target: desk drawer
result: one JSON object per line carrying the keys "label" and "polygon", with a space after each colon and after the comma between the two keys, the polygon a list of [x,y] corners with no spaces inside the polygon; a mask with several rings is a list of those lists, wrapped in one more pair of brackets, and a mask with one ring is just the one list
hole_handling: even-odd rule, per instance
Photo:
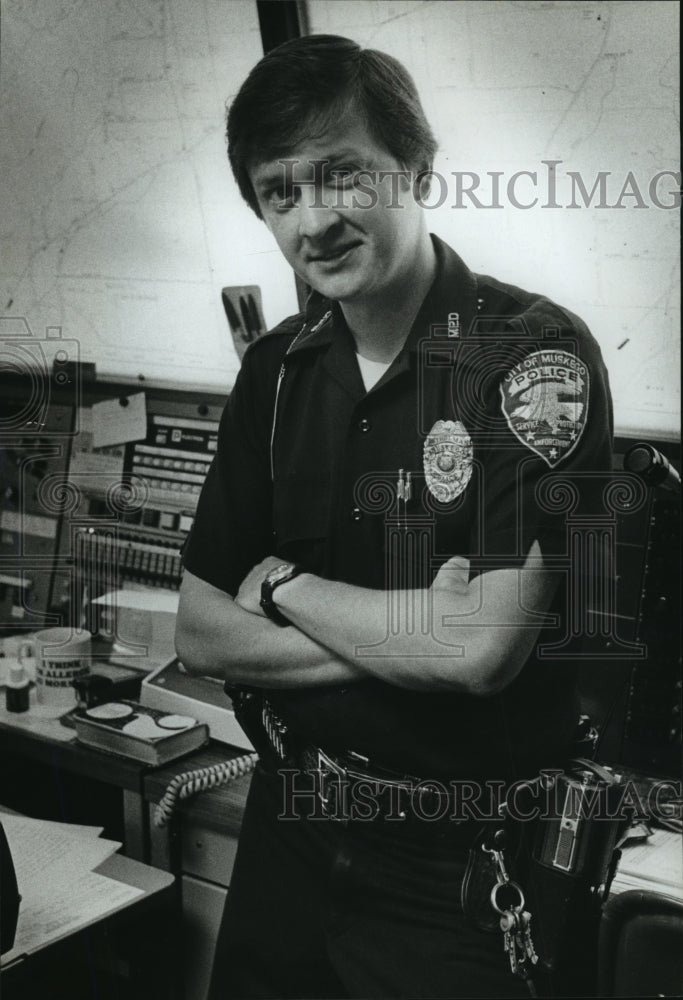
{"label": "desk drawer", "polygon": [[183,873],[213,882],[227,888],[229,885],[237,847],[237,838],[231,835],[192,821],[183,816],[182,827],[182,842],[181,869]]}
{"label": "desk drawer", "polygon": [[206,1000],[210,979],[219,927],[227,893],[226,889],[183,875],[182,883],[183,905],[183,934],[182,951],[184,991],[185,1000]]}

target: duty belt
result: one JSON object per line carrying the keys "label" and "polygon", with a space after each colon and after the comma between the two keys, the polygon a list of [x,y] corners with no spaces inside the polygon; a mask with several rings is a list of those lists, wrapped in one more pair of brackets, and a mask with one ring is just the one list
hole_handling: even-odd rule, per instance
{"label": "duty belt", "polygon": [[426,779],[376,766],[367,757],[351,750],[333,753],[312,744],[297,745],[285,725],[267,700],[263,699],[262,724],[276,758],[285,766],[299,769],[312,777],[319,806],[319,815],[345,823],[349,818],[366,819],[380,818],[401,821],[413,819],[431,822],[445,819],[452,825],[467,823],[467,819],[452,816],[456,797],[448,784],[440,780]]}
{"label": "duty belt", "polygon": [[365,819],[379,818],[403,821],[415,818],[428,821],[449,820],[455,797],[443,783],[401,774],[381,768],[371,767],[367,758],[352,751],[341,754],[333,754],[315,746],[305,746],[298,755],[302,769],[313,774],[316,785],[316,793],[324,816],[346,823],[350,818]]}

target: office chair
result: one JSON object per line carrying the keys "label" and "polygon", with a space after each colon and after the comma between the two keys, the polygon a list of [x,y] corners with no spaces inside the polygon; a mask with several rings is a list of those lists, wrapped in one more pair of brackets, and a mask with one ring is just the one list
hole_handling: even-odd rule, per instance
{"label": "office chair", "polygon": [[604,909],[600,926],[598,960],[598,997],[627,997],[680,996],[683,992],[683,901],[648,890],[629,890],[611,898]]}

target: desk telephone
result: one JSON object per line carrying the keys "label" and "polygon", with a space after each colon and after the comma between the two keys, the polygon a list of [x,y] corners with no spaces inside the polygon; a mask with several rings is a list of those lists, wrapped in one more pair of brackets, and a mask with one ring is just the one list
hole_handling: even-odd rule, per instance
{"label": "desk telephone", "polygon": [[148,675],[142,682],[140,701],[143,705],[191,716],[209,725],[211,738],[249,752],[214,765],[178,774],[169,785],[155,812],[154,821],[158,828],[167,824],[178,801],[226,783],[252,771],[258,759],[251,743],[236,720],[232,705],[221,681],[206,677],[189,676],[178,658],[174,658],[164,666]]}
{"label": "desk telephone", "polygon": [[[97,670],[84,678],[82,684],[76,685],[79,704],[83,707],[127,697],[137,701],[145,708],[159,710],[175,716],[189,717],[208,725],[211,739],[246,752],[230,758],[223,762],[177,775],[169,786],[157,810],[155,821],[159,827],[168,822],[178,800],[223,784],[252,770],[258,758],[251,743],[236,719],[231,701],[221,681],[208,677],[190,676],[178,658],[174,658],[141,679],[139,671],[134,671],[135,690],[124,689],[117,675],[123,669],[117,666],[109,668],[116,672],[114,680],[99,674],[107,665],[98,664]],[[62,720],[64,724],[73,725],[68,716]]]}

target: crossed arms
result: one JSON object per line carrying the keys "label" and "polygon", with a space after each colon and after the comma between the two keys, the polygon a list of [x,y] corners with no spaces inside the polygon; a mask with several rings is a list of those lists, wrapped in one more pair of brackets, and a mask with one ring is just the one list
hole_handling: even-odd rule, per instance
{"label": "crossed arms", "polygon": [[468,561],[456,557],[445,562],[428,590],[384,591],[351,586],[304,573],[276,589],[275,602],[293,625],[283,629],[265,617],[259,605],[261,582],[268,571],[282,561],[271,556],[248,572],[235,599],[186,570],[181,590],[176,633],[177,654],[190,672],[217,677],[233,684],[272,688],[342,684],[373,677],[410,690],[461,692],[488,697],[503,689],[516,677],[533,649],[557,583],[544,566],[540,545],[534,541],[522,569],[497,569],[468,580]]}

